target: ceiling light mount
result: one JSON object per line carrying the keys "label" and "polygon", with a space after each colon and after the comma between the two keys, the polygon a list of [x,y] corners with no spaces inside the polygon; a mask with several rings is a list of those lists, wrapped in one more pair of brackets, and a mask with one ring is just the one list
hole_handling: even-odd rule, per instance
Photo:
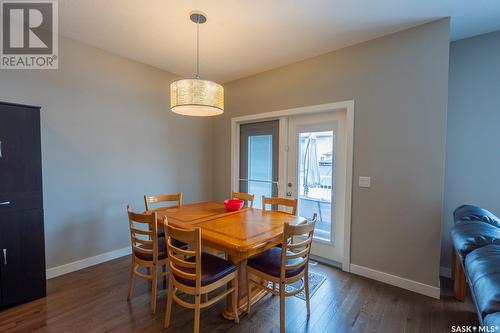
{"label": "ceiling light mount", "polygon": [[207,20],[207,18],[205,14],[199,11],[192,11],[190,14],[190,18],[192,22],[199,24],[202,24],[206,22]]}

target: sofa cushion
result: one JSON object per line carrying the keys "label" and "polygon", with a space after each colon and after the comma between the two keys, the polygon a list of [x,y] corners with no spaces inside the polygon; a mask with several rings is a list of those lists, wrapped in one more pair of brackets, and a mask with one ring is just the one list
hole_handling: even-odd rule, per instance
{"label": "sofa cushion", "polygon": [[500,312],[496,312],[488,315],[485,317],[483,322],[484,324],[484,326],[496,326],[500,327]]}
{"label": "sofa cushion", "polygon": [[485,209],[476,206],[470,205],[463,205],[454,210],[453,214],[455,223],[458,224],[462,222],[471,221],[481,221],[489,224],[498,228],[500,228],[500,219],[489,211]]}
{"label": "sofa cushion", "polygon": [[484,318],[486,315],[500,311],[500,245],[489,245],[477,249],[468,254],[465,260],[465,268],[470,281],[470,284],[475,297],[478,308]]}
{"label": "sofa cushion", "polygon": [[495,227],[490,224],[479,221],[469,221],[466,223],[460,223],[454,226],[451,232],[451,238],[454,246],[462,258],[469,254],[472,251],[476,249],[487,245],[494,244],[500,245],[500,228]]}

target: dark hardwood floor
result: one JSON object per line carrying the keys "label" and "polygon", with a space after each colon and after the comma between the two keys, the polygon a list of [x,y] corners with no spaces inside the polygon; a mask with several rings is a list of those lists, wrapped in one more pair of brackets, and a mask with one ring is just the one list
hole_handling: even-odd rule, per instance
{"label": "dark hardwood floor", "polygon": [[[287,332],[451,332],[451,325],[472,325],[478,322],[469,296],[464,303],[455,301],[451,295],[450,281],[444,281],[442,300],[437,300],[318,264],[311,269],[326,275],[327,279],[311,299],[311,317],[307,320],[304,300],[290,296],[286,301],[286,320]],[[47,281],[48,283],[48,297],[0,311],[0,332],[162,332],[165,303],[165,290],[160,290],[158,312],[155,317],[149,313],[150,293],[144,280],[136,279],[133,300],[129,304],[126,299],[130,258],[125,257]],[[279,332],[279,301],[277,297],[266,296],[254,307],[250,316],[242,316],[239,326],[221,318],[224,302],[202,311],[201,332]],[[167,332],[193,332],[193,312],[174,304],[172,326]]]}

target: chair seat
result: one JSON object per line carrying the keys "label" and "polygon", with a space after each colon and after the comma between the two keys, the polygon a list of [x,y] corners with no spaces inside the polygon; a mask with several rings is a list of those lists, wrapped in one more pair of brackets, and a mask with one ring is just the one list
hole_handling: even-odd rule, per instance
{"label": "chair seat", "polygon": [[473,251],[466,257],[465,266],[478,308],[483,316],[500,311],[500,246],[496,245],[488,245]]}
{"label": "chair seat", "polygon": [[[162,238],[158,240],[158,259],[163,259],[167,258],[167,251],[165,242],[164,238]],[[151,261],[153,260],[153,254],[151,253],[143,253],[138,251],[134,251],[135,256],[140,259],[142,260]],[[138,246],[139,248],[147,250],[152,250],[154,245],[150,244],[143,244]]]}
{"label": "chair seat", "polygon": [[[267,274],[276,277],[280,277],[281,263],[281,253],[282,249],[278,247],[273,247],[268,250],[248,259],[247,264],[248,266]],[[306,265],[293,269],[286,270],[285,277],[292,277],[297,275],[303,271]],[[300,258],[293,259],[288,259],[287,265],[295,264],[303,260]]]}
{"label": "chair seat", "polygon": [[[202,253],[201,258],[201,285],[203,286],[211,284],[232,273],[237,270],[237,265],[216,256],[206,253]],[[174,274],[176,280],[181,283],[188,286],[195,287],[195,280],[191,280],[183,278],[178,276]],[[195,273],[195,269],[193,268],[177,267],[182,271],[193,274]],[[195,261],[195,257],[187,258],[187,261],[193,262]]]}

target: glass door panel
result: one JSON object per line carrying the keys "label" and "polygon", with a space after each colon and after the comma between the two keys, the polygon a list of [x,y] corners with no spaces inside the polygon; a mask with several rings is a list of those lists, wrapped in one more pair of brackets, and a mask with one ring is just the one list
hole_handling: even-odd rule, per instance
{"label": "glass door panel", "polygon": [[300,131],[298,134],[299,153],[297,162],[298,164],[298,215],[310,218],[315,214],[317,215],[317,221],[315,233],[315,238],[327,241],[331,241],[332,225],[332,219],[333,199],[332,192],[334,181],[334,139],[335,141],[334,131]]}
{"label": "glass door panel", "polygon": [[345,117],[343,113],[330,112],[321,114],[304,115],[289,117],[288,124],[288,147],[286,196],[298,199],[298,215],[311,219],[316,213],[317,219],[312,250],[311,254],[336,262],[342,262],[344,246],[344,214],[345,200],[342,189],[345,184],[345,160],[344,156],[345,148],[345,133],[344,129]]}
{"label": "glass door panel", "polygon": [[258,123],[244,124],[240,126],[240,168],[239,191],[255,195],[254,204],[255,208],[262,208],[262,196],[276,196],[278,189],[278,137],[279,121],[267,121]]}

